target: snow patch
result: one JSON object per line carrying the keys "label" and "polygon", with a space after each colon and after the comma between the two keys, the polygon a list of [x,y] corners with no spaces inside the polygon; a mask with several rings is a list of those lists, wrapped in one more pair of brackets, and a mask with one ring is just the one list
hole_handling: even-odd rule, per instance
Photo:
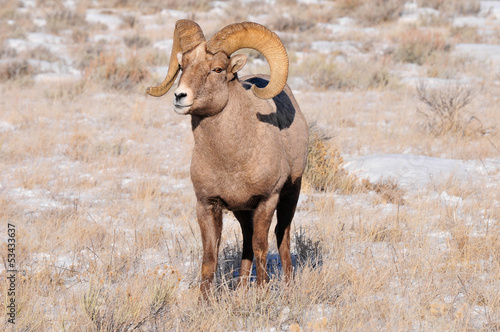
{"label": "snow patch", "polygon": [[499,20],[500,20],[500,1],[481,1],[481,9],[479,15],[488,15],[488,14],[493,18]]}
{"label": "snow patch", "polygon": [[463,27],[467,26],[474,27],[481,27],[485,25],[486,19],[482,17],[470,16],[467,16],[463,17],[458,17],[454,18],[453,22],[453,26],[458,27]]}
{"label": "snow patch", "polygon": [[350,41],[337,42],[329,41],[313,41],[311,44],[311,49],[324,54],[329,54],[336,51],[345,54],[351,55],[360,53],[359,49],[361,48],[361,44],[356,42]]}
{"label": "snow patch", "polygon": [[39,74],[34,77],[34,80],[37,82],[51,83],[64,82],[71,82],[76,81],[82,78],[81,73],[82,72],[77,71],[74,73],[47,73]]}
{"label": "snow patch", "polygon": [[118,36],[110,34],[99,34],[92,36],[91,41],[96,42],[94,43],[105,42],[109,44],[112,43],[117,43],[121,41],[123,39]]}
{"label": "snow patch", "polygon": [[447,205],[452,205],[454,206],[458,205],[463,202],[463,199],[460,197],[454,196],[449,194],[445,192],[442,192],[440,196],[440,198],[444,205],[449,206]]}
{"label": "snow patch", "polygon": [[117,30],[123,22],[123,20],[117,16],[108,14],[104,14],[101,9],[87,9],[86,14],[86,21],[92,23],[100,23],[106,25],[109,29],[113,30]]}
{"label": "snow patch", "polygon": [[423,7],[425,8],[417,8],[416,4],[407,5],[409,4],[408,2],[406,6],[402,16],[398,20],[398,24],[404,24],[411,25],[416,24],[422,21],[422,19],[432,17],[437,17],[441,14],[438,10],[431,8]]}
{"label": "snow patch", "polygon": [[430,77],[411,76],[405,77],[400,80],[400,82],[407,85],[416,87],[422,84],[430,88],[434,88],[447,87],[455,85],[469,85],[473,84],[476,79],[472,78],[456,79],[446,79]]}
{"label": "snow patch", "polygon": [[363,156],[346,161],[346,169],[362,178],[367,178],[372,182],[376,182],[385,179],[394,179],[401,185],[408,187],[421,187],[436,179],[446,179],[453,176],[457,178],[466,180],[479,175],[484,176],[486,172],[482,163],[474,161],[465,161],[424,156],[423,155],[403,154],[379,154],[373,155]]}
{"label": "snow patch", "polygon": [[461,44],[456,44],[455,47],[454,52],[459,54],[473,57],[479,60],[488,61],[490,60],[496,62],[500,62],[500,45],[480,44],[474,44],[465,43]]}
{"label": "snow patch", "polygon": [[11,131],[15,130],[15,126],[10,123],[6,121],[0,121],[0,133],[7,132],[7,131]]}
{"label": "snow patch", "polygon": [[168,39],[166,40],[162,40],[154,43],[153,46],[153,47],[158,49],[161,50],[171,50],[173,45],[173,41],[172,39]]}
{"label": "snow patch", "polygon": [[163,16],[171,17],[172,18],[177,19],[181,19],[185,18],[189,16],[189,14],[183,11],[174,10],[168,9],[163,9],[160,14]]}

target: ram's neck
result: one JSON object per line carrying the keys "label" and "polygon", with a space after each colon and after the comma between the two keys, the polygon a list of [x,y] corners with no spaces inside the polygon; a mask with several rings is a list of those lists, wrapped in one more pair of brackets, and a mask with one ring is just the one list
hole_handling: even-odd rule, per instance
{"label": "ram's neck", "polygon": [[221,113],[208,117],[202,117],[192,116],[192,126],[195,144],[195,148],[194,153],[201,154],[207,158],[218,159],[213,162],[245,162],[253,152],[255,144],[254,143],[257,139],[257,127],[255,110],[250,106],[252,101],[239,83],[235,84],[230,91],[230,97],[228,103]]}

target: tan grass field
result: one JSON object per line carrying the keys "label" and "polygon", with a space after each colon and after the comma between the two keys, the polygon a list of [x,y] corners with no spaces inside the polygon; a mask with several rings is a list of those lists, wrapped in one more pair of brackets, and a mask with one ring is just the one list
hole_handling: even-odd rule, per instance
{"label": "tan grass field", "polygon": [[[95,0],[5,0],[0,7],[0,202],[1,283],[0,330],[15,331],[406,331],[499,331],[500,323],[500,1],[302,0],[179,1]],[[208,37],[229,23],[249,20],[266,25],[280,35],[290,55],[289,83],[309,123],[314,124],[306,179],[292,229],[296,237],[291,249],[298,258],[303,251],[310,262],[297,265],[293,282],[286,286],[276,274],[266,288],[232,289],[230,275],[220,276],[211,303],[200,303],[198,287],[202,247],[195,211],[195,198],[189,175],[192,139],[190,119],[173,113],[172,92],[158,99],[145,95],[145,88],[162,80],[168,64],[175,20],[185,17],[197,21]],[[8,242],[8,224],[15,225],[16,305],[15,325],[9,323]],[[221,251],[237,254],[242,241],[239,226],[230,213],[226,213]],[[259,54],[244,49],[249,58],[243,73],[266,73],[268,66]],[[367,161],[380,162],[390,155],[405,166],[397,174],[389,161],[380,165],[383,178],[376,178]],[[275,240],[270,235],[271,253],[276,253]],[[222,259],[221,267],[232,263]]]}

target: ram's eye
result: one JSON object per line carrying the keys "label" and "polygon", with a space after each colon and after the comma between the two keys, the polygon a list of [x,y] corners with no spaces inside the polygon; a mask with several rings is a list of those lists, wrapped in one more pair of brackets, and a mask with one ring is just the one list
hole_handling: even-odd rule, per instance
{"label": "ram's eye", "polygon": [[221,73],[223,71],[222,68],[218,67],[212,70],[217,73]]}

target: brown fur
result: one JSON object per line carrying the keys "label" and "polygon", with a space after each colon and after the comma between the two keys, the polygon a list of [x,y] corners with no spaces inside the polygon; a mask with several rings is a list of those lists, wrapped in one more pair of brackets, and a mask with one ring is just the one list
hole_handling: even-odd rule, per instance
{"label": "brown fur", "polygon": [[192,154],[191,175],[197,199],[197,215],[203,242],[203,253],[201,289],[203,296],[207,297],[216,270],[222,226],[222,208],[233,211],[241,226],[243,234],[243,253],[240,275],[240,284],[247,285],[252,262],[255,255],[258,285],[267,281],[266,258],[268,247],[268,234],[273,214],[276,209],[278,221],[275,231],[286,281],[291,278],[293,268],[290,255],[290,227],[299,195],[302,175],[305,167],[308,141],[308,131],[306,121],[288,86],[273,99],[265,100],[257,98],[250,89],[253,83],[264,87],[268,78],[264,76],[250,76],[239,80],[236,73],[245,64],[246,56],[237,55],[230,58],[223,52],[212,54],[206,50],[204,41],[194,49],[178,56],[183,70],[174,102],[178,113],[191,115],[195,146]]}

